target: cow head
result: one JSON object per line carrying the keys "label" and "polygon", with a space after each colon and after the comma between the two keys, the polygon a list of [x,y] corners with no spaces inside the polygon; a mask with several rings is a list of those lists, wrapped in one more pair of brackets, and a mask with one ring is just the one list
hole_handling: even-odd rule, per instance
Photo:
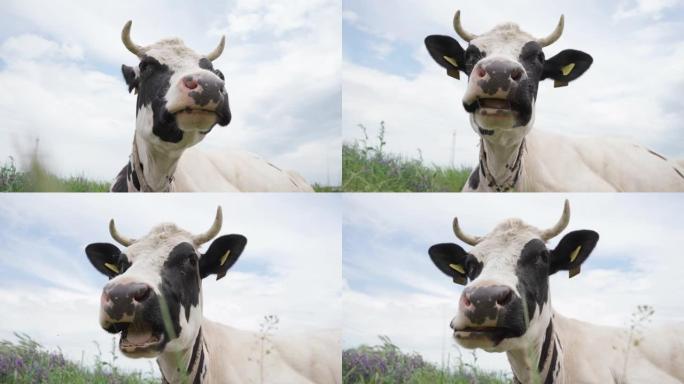
{"label": "cow head", "polygon": [[467,235],[460,228],[456,218],[452,224],[457,237],[473,247],[468,251],[453,243],[435,244],[429,250],[429,255],[436,266],[456,283],[466,285],[460,297],[458,313],[450,323],[456,342],[467,348],[481,348],[491,352],[497,352],[520,349],[541,338],[550,320],[551,312],[549,297],[549,276],[561,270],[568,270],[571,277],[579,273],[581,264],[585,261],[598,241],[598,233],[587,230],[574,231],[565,235],[554,249],[547,248],[546,242],[563,231],[569,221],[569,205],[566,200],[562,216],[558,223],[551,228],[542,230],[527,224],[518,219],[510,219],[498,224],[487,236],[479,237]]}
{"label": "cow head", "polygon": [[219,234],[222,222],[222,215],[220,206],[212,227],[205,233],[194,235],[169,223],[157,225],[145,237],[135,240],[119,234],[112,219],[109,232],[116,241],[127,247],[124,252],[110,243],[94,243],[86,246],[86,253],[90,261],[96,269],[110,278],[101,295],[100,324],[108,333],[121,333],[119,349],[128,357],[153,357],[163,352],[178,351],[188,347],[197,335],[202,318],[201,280],[212,274],[222,278],[239,257],[246,244],[245,236],[232,234],[216,238],[205,252],[201,254],[199,247]]}
{"label": "cow head", "polygon": [[166,39],[145,47],[137,45],[131,40],[130,31],[132,22],[128,21],[122,30],[122,40],[126,48],[141,60],[136,67],[122,66],[123,75],[130,91],[137,92],[137,134],[147,141],[155,143],[164,143],[169,147],[185,147],[198,143],[217,124],[224,126],[228,125],[231,119],[228,97],[225,87],[225,79],[223,74],[212,66],[212,62],[221,55],[225,44],[225,36],[213,51],[206,55],[200,55],[184,45],[181,39]]}
{"label": "cow head", "polygon": [[536,100],[539,82],[545,79],[553,79],[556,86],[563,86],[581,76],[590,66],[593,60],[588,54],[575,50],[565,50],[549,59],[545,58],[543,48],[553,43],[560,38],[564,25],[563,15],[554,31],[548,37],[536,38],[521,30],[517,24],[509,23],[499,25],[487,33],[476,35],[468,32],[461,26],[460,11],[457,11],[454,18],[454,27],[459,36],[469,44],[464,50],[456,40],[449,36],[435,35],[428,36],[425,40],[426,47],[434,60],[448,71],[449,75],[458,79],[460,71],[468,76],[467,88],[462,101],[465,109],[470,115],[471,124],[476,133],[484,138],[502,141],[518,141],[528,133],[534,121]]}

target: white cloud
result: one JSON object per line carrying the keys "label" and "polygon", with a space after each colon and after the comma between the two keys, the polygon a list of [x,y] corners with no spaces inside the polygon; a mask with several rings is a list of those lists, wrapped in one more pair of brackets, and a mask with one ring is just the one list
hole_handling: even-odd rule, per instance
{"label": "white cloud", "polygon": [[[342,300],[345,314],[344,345],[350,347],[363,343],[378,344],[377,335],[387,335],[404,350],[417,352],[438,365],[446,354],[456,355],[462,353],[466,362],[473,361],[468,350],[459,350],[452,342],[448,325],[456,310],[461,289],[438,271],[428,259],[427,250],[431,244],[456,241],[451,228],[451,220],[457,215],[465,231],[478,235],[486,234],[502,219],[518,216],[528,223],[540,227],[551,226],[560,216],[564,196],[551,194],[479,195],[429,194],[369,194],[344,195],[344,287]],[[684,201],[676,194],[570,194],[571,220],[567,230],[594,229],[601,235],[598,244],[578,277],[568,279],[567,274],[559,273],[551,277],[551,297],[554,308],[563,315],[600,324],[626,327],[637,305],[647,304],[656,308],[652,323],[658,325],[684,322],[684,304],[672,300],[672,292],[680,292],[684,286],[679,275],[684,266],[677,240],[684,229],[677,213],[684,209]],[[478,351],[478,365],[488,369],[510,371],[504,354],[492,354]],[[551,248],[557,244],[558,238],[550,241]]]}
{"label": "white cloud", "polygon": [[[217,205],[222,205],[224,214],[223,234],[240,232],[248,238],[247,248],[231,272],[222,280],[207,278],[203,283],[204,313],[207,318],[242,329],[257,330],[264,315],[274,314],[280,317],[278,333],[316,328],[339,329],[341,325],[339,301],[341,285],[341,224],[340,197],[333,195],[261,194],[239,195],[206,194],[200,199],[190,196],[111,196],[63,194],[39,195],[3,195],[0,218],[6,224],[2,236],[3,248],[0,252],[0,302],[4,314],[0,329],[0,339],[14,339],[12,332],[25,332],[50,349],[60,348],[72,359],[80,361],[83,352],[87,362],[92,362],[97,350],[92,341],[98,341],[107,359],[112,338],[100,328],[97,321],[100,290],[107,280],[88,263],[83,249],[87,243],[111,241],[107,228],[109,218],[115,217],[119,231],[133,237],[144,235],[158,222],[171,221],[193,232],[203,231],[210,225]],[[127,368],[150,370],[147,360],[133,360],[121,357],[117,363]]]}
{"label": "white cloud", "polygon": [[[519,13],[521,4],[499,1],[484,7],[475,1],[459,4],[465,26],[475,33],[481,33],[504,21],[513,20],[535,36],[549,33],[561,12],[565,14],[566,24],[563,38],[546,50],[547,58],[567,48],[580,49],[594,56],[594,64],[584,76],[568,87],[555,89],[548,82],[540,86],[535,128],[573,136],[620,136],[629,138],[670,157],[684,157],[684,138],[681,128],[683,109],[675,90],[684,82],[684,73],[680,69],[684,51],[684,42],[681,38],[684,25],[678,20],[664,17],[658,21],[629,18],[607,22],[620,5],[617,1],[599,4],[588,1],[568,3],[560,11],[555,4],[529,0],[525,4],[526,13]],[[373,128],[382,120],[387,121],[387,150],[416,158],[416,148],[420,148],[426,161],[444,165],[451,164],[453,151],[456,164],[476,165],[478,136],[471,130],[467,114],[460,105],[466,82],[452,79],[428,56],[422,39],[429,34],[456,35],[450,23],[457,6],[448,1],[407,1],[389,11],[384,4],[351,0],[345,4],[345,10],[358,16],[348,26],[368,35],[370,39],[406,44],[409,48],[400,63],[368,67],[345,57],[343,72],[343,134],[345,141],[361,138],[357,123]],[[680,2],[639,2],[640,7],[650,12],[681,11]],[[358,50],[353,57],[376,55],[371,46],[353,46]],[[455,145],[450,144],[455,131]]]}
{"label": "white cloud", "polygon": [[[200,146],[215,149],[237,148],[254,152],[282,167],[296,170],[312,182],[340,183],[341,171],[337,153],[324,150],[338,144],[340,135],[340,87],[341,38],[338,2],[330,0],[281,3],[236,1],[230,4],[218,2],[203,4],[202,8],[188,3],[171,5],[158,1],[141,4],[131,1],[101,5],[85,2],[62,4],[11,1],[6,4],[0,20],[14,20],[0,30],[0,80],[13,91],[0,98],[0,114],[5,121],[0,131],[0,155],[5,158],[31,149],[36,138],[40,138],[42,151],[52,169],[62,175],[82,174],[102,180],[111,180],[127,161],[134,127],[135,96],[128,95],[118,68],[123,63],[131,66],[136,61],[120,43],[120,29],[126,20],[134,19],[132,35],[137,43],[148,44],[165,37],[178,36],[199,53],[212,50],[221,34],[227,35],[227,49],[215,65],[226,74],[233,118],[230,126],[216,128]],[[168,22],[183,19],[183,23]]]}

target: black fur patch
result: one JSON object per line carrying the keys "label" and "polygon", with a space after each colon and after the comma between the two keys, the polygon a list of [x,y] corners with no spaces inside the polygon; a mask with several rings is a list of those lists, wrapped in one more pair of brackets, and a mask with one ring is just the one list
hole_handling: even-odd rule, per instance
{"label": "black fur patch", "polygon": [[468,185],[471,189],[475,190],[480,184],[480,166],[478,165],[473,171],[468,179]]}
{"label": "black fur patch", "polygon": [[516,275],[518,279],[517,290],[523,297],[527,307],[527,318],[531,321],[535,311],[535,307],[539,306],[540,312],[543,308],[544,304],[548,302],[549,253],[544,243],[539,239],[532,239],[523,248],[516,267]]}
{"label": "black fur patch", "polygon": [[549,354],[549,346],[552,341],[554,335],[553,332],[553,326],[552,321],[549,321],[549,324],[546,329],[545,336],[540,353],[540,358],[538,364],[538,372],[542,372],[544,365]]}
{"label": "black fur patch", "polygon": [[170,86],[170,79],[174,73],[169,67],[160,63],[152,57],[148,56],[144,56],[141,61],[140,66],[139,92],[137,102],[137,110],[144,106],[151,106],[153,113],[153,126],[151,131],[163,141],[177,143],[181,141],[183,137],[183,132],[178,128],[175,117],[165,108],[166,102],[165,96]]}
{"label": "black fur patch", "polygon": [[114,183],[111,188],[111,192],[117,192],[121,193],[124,192],[128,192],[128,187],[127,180],[129,171],[130,163],[128,163],[119,173],[116,178]]}
{"label": "black fur patch", "polygon": [[208,71],[213,71],[213,65],[211,61],[206,58],[201,58],[198,62],[198,66],[203,69],[210,70]]}
{"label": "black fur patch", "polygon": [[182,304],[185,313],[186,321],[189,321],[191,307],[198,306],[201,287],[201,281],[199,276],[198,261],[198,257],[192,245],[186,242],[184,242],[175,246],[164,263],[161,272],[162,280],[160,290],[167,304],[175,333],[179,336],[181,329],[179,318]]}

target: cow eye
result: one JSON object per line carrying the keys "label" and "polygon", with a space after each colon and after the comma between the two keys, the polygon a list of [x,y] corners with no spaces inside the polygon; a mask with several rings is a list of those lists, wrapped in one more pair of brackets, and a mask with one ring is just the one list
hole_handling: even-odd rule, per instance
{"label": "cow eye", "polygon": [[537,60],[542,63],[545,61],[545,56],[543,52],[544,51],[540,51],[537,55]]}
{"label": "cow eye", "polygon": [[223,74],[220,70],[216,69],[218,70],[214,70],[214,72],[220,79],[225,81],[225,78]]}

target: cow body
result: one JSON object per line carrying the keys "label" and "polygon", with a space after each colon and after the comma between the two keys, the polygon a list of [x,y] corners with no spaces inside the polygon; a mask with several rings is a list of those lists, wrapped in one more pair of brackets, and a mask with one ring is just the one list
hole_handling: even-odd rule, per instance
{"label": "cow body", "polygon": [[[204,319],[201,326],[202,344],[205,355],[203,367],[196,367],[197,375],[201,377],[203,383],[300,383],[304,384],[327,383],[341,383],[341,371],[334,368],[333,362],[338,361],[341,365],[341,352],[330,347],[340,345],[338,332],[332,331],[309,332],[304,334],[274,335],[262,341],[262,335],[238,329]],[[169,383],[180,382],[184,378],[178,373],[175,353],[160,354],[158,363],[164,379]],[[192,347],[184,351],[183,367],[187,367],[192,358]],[[199,362],[201,352],[198,348],[195,361]]]}
{"label": "cow body", "polygon": [[465,50],[455,39],[448,36],[432,35],[425,39],[426,46],[433,59],[446,70],[449,75],[458,79],[462,73],[468,76],[467,88],[462,100],[472,128],[480,137],[480,155],[478,166],[473,172],[463,190],[500,192],[513,191],[684,191],[684,168],[681,161],[671,161],[640,146],[619,140],[602,138],[580,139],[533,132],[539,82],[551,78],[556,87],[566,86],[581,76],[593,63],[592,57],[582,51],[567,49],[547,59],[542,49],[559,39],[565,26],[562,16],[555,30],[546,38],[536,38],[525,32],[513,23],[504,23],[483,34],[475,35],[464,30],[461,24],[459,10],[454,17],[454,29],[468,44]]}
{"label": "cow body", "polygon": [[[156,357],[165,383],[341,383],[341,349],[339,331],[315,331],[297,334],[281,334],[267,330],[257,333],[244,331],[211,321],[203,317],[202,280],[209,275],[216,275],[217,279],[223,278],[241,254],[246,244],[246,237],[234,234],[216,237],[223,221],[220,207],[213,225],[207,232],[195,236],[171,223],[157,225],[145,236],[139,239],[130,239],[120,234],[111,220],[110,227],[111,237],[128,248],[124,251],[110,243],[96,243],[86,246],[86,253],[94,268],[111,278],[102,291],[100,313],[100,326],[109,333],[120,334],[119,348],[123,354],[131,358]],[[213,240],[205,252],[199,252],[200,245]]]}
{"label": "cow body", "polygon": [[[675,191],[684,189],[684,166],[644,147],[620,138],[573,138],[562,135],[541,131],[532,131],[527,135],[522,147],[512,147],[511,152],[514,156],[504,158],[516,158],[518,149],[522,150],[519,179],[512,190],[522,192],[561,192],[565,191],[586,192]],[[494,164],[497,158],[486,156],[471,173],[463,191],[468,192],[494,192],[496,187],[487,180],[487,173],[492,176],[498,168],[508,171],[504,165]],[[489,153],[506,153],[506,148],[494,146],[484,140],[481,145],[489,149]]]}
{"label": "cow body", "polygon": [[490,352],[505,352],[517,383],[610,383],[633,384],[648,382],[677,383],[684,380],[684,324],[645,330],[636,329],[630,330],[596,325],[563,317],[552,309],[548,276],[559,271],[568,271],[570,278],[580,273],[581,264],[586,260],[598,241],[598,233],[588,230],[573,231],[565,235],[553,250],[547,247],[545,242],[563,232],[569,221],[569,206],[567,200],[563,215],[553,228],[541,230],[516,219],[509,219],[496,226],[488,235],[480,237],[467,235],[460,228],[458,220],[454,218],[454,231],[457,237],[474,247],[468,251],[453,243],[436,244],[429,249],[430,257],[437,267],[455,282],[466,286],[461,294],[458,313],[450,323],[455,341],[465,348],[480,348]]}
{"label": "cow body", "polygon": [[213,67],[212,62],[223,52],[224,38],[215,50],[206,55],[200,55],[184,45],[180,39],[166,39],[145,47],[138,46],[130,40],[130,20],[122,30],[122,39],[126,47],[141,60],[137,67],[122,66],[122,71],[129,90],[137,92],[136,128],[128,164],[120,172],[110,188],[112,192],[227,191],[314,191],[299,174],[278,168],[257,156],[244,152],[224,152],[220,154],[190,155],[184,152],[203,140],[216,125],[225,126],[229,124],[232,117],[223,73]]}

